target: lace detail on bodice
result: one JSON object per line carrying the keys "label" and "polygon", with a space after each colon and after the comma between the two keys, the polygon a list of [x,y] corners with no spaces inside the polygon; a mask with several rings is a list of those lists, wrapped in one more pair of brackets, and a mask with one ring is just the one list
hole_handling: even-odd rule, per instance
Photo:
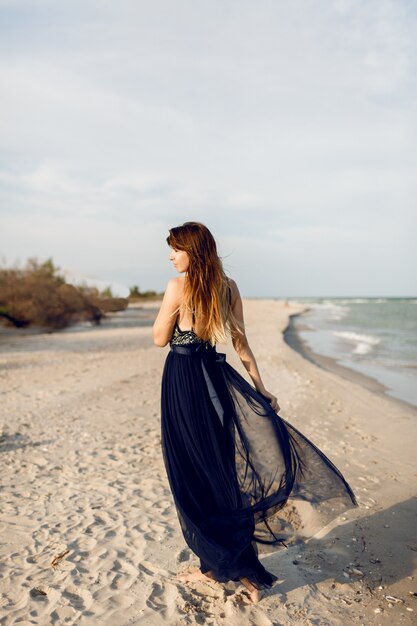
{"label": "lace detail on bodice", "polygon": [[170,345],[187,345],[191,344],[204,343],[204,340],[199,337],[193,330],[189,330],[181,331],[176,321],[174,328],[172,337],[170,341]]}

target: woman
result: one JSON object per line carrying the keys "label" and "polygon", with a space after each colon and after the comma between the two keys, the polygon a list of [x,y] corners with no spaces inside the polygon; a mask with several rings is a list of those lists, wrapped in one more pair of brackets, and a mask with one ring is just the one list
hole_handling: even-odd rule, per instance
{"label": "woman", "polygon": [[[209,578],[222,582],[239,580],[247,587],[252,601],[259,599],[261,589],[271,587],[277,577],[264,568],[258,558],[257,543],[272,546],[305,539],[350,507],[357,505],[354,494],[340,472],[318,448],[278,414],[280,407],[276,397],[265,388],[245,333],[242,302],[236,282],[224,274],[213,236],[202,223],[187,222],[170,230],[167,242],[171,249],[170,259],[180,276],[169,281],[153,330],[154,343],[162,348],[170,343],[162,378],[161,401],[161,437],[164,462],[183,534],[188,545],[200,559],[200,566],[194,573],[177,576],[184,582],[200,578]],[[228,334],[252,381],[252,385],[227,363],[225,355],[216,351],[216,342],[225,342]]]}

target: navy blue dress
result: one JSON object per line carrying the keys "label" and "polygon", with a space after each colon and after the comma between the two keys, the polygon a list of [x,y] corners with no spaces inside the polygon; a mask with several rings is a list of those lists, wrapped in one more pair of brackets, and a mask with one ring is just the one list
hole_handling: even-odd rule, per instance
{"label": "navy blue dress", "polygon": [[226,362],[226,356],[191,330],[181,331],[176,322],[163,371],[161,393],[161,437],[163,457],[169,482],[185,541],[200,560],[200,570],[219,582],[234,581],[247,576],[258,589],[271,586],[277,577],[265,569],[258,558],[258,546],[263,545],[263,552],[305,540],[346,510],[357,505],[355,495],[339,470],[314,444],[273,410],[267,399]]}

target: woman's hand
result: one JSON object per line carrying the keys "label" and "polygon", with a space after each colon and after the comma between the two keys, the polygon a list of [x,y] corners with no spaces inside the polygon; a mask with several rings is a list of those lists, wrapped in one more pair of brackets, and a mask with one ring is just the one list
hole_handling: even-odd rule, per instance
{"label": "woman's hand", "polygon": [[280,409],[277,398],[272,394],[265,390],[261,393],[270,403],[273,410],[278,414],[278,413]]}

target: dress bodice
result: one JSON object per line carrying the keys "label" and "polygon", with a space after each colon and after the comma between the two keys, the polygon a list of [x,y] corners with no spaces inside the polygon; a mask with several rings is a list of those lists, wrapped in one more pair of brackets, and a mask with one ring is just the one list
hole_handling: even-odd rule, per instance
{"label": "dress bodice", "polygon": [[170,341],[170,345],[187,345],[191,344],[204,343],[204,340],[197,335],[193,330],[185,330],[183,331],[179,328],[177,320],[175,324],[171,340]]}

